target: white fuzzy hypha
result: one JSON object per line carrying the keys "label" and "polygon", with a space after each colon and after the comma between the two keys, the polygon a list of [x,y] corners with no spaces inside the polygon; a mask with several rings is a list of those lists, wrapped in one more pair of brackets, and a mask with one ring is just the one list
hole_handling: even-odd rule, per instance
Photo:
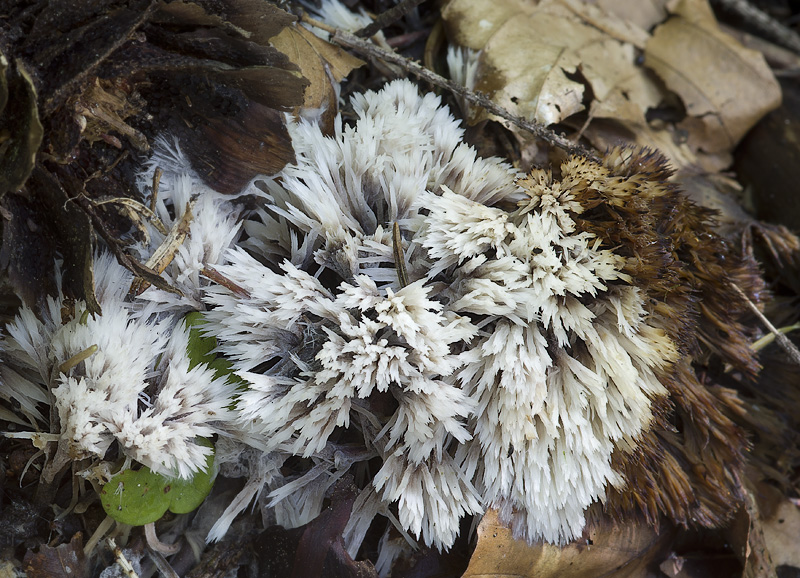
{"label": "white fuzzy hypha", "polygon": [[[56,469],[70,461],[86,458],[103,459],[110,445],[116,441],[124,454],[160,473],[188,478],[205,465],[209,448],[194,443],[197,437],[210,436],[218,430],[211,424],[224,422],[228,417],[231,394],[223,379],[215,379],[213,371],[202,365],[190,370],[187,354],[187,333],[171,317],[152,322],[132,316],[130,303],[123,301],[133,277],[107,253],[96,259],[98,301],[102,308],[102,315],[89,314],[82,300],[70,305],[61,298],[50,298],[41,320],[26,306],[8,327],[4,343],[6,363],[14,367],[17,376],[24,375],[28,391],[50,392],[59,418],[58,450],[52,466]],[[93,347],[97,349],[77,364],[73,358]]]}
{"label": "white fuzzy hypha", "polygon": [[[586,506],[604,497],[607,485],[625,483],[611,468],[611,453],[630,444],[651,421],[650,398],[666,392],[654,375],[676,352],[664,333],[650,326],[639,293],[619,271],[624,262],[589,233],[579,231],[574,216],[582,211],[569,190],[543,176],[529,192],[516,184],[514,170],[495,159],[483,159],[461,141],[464,132],[435,95],[420,96],[412,82],[396,80],[381,91],[354,95],[355,124],[345,127],[339,119],[330,137],[308,121],[290,125],[297,162],[252,191],[265,199],[256,217],[245,224],[247,250],[230,251],[221,272],[248,293],[246,297],[219,286],[208,293],[210,329],[237,370],[250,384],[237,405],[244,429],[268,448],[313,458],[325,448],[337,428],[358,427],[365,442],[384,459],[371,490],[384,502],[382,509],[366,498],[371,515],[356,511],[347,535],[360,541],[372,515],[379,511],[394,519],[387,505],[396,502],[400,527],[439,547],[450,547],[457,535],[460,518],[494,505],[526,539],[562,542],[581,534]],[[395,254],[404,262],[407,276],[401,276]]]}

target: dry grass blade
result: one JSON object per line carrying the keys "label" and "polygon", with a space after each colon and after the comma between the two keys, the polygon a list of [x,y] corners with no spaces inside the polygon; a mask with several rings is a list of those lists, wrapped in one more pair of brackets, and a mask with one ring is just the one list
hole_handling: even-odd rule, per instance
{"label": "dry grass blade", "polygon": [[[153,253],[145,265],[158,273],[162,273],[173,259],[189,233],[190,228],[193,217],[192,208],[195,202],[189,202],[186,206],[183,216],[173,224],[173,226],[168,235],[160,246]],[[150,283],[143,279],[137,279],[131,284],[130,293],[133,295],[138,295],[148,288]]]}

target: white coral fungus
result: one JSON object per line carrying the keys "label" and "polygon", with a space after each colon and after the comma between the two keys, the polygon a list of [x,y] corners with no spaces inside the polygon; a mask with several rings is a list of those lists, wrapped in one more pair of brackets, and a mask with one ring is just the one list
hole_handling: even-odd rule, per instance
{"label": "white coral fungus", "polygon": [[[219,271],[248,292],[246,297],[220,286],[209,291],[211,329],[238,372],[252,384],[238,403],[243,427],[269,448],[312,457],[328,445],[360,439],[380,454],[384,464],[373,480],[373,490],[386,504],[396,502],[400,526],[439,548],[450,546],[457,536],[460,518],[492,505],[526,539],[564,542],[581,534],[586,507],[604,498],[606,485],[626,482],[611,467],[612,452],[629,448],[651,421],[651,398],[667,393],[655,375],[676,353],[663,331],[651,326],[639,292],[621,272],[623,260],[577,223],[583,210],[572,191],[582,183],[579,163],[563,169],[574,176],[557,183],[541,171],[521,187],[513,170],[496,159],[483,159],[461,140],[464,132],[435,95],[420,96],[412,82],[396,80],[381,91],[355,95],[351,101],[358,119],[351,128],[337,120],[333,136],[324,136],[317,125],[303,121],[290,127],[297,160],[274,181],[262,183],[263,208],[244,226],[250,238]],[[364,528],[348,528],[349,535],[363,536]]]}
{"label": "white coral fungus", "polygon": [[164,475],[188,478],[205,466],[209,448],[196,443],[196,438],[213,435],[229,416],[230,388],[204,364],[190,369],[187,354],[187,332],[171,316],[153,322],[133,315],[132,305],[124,300],[133,277],[107,253],[98,257],[95,264],[97,297],[103,314],[90,314],[83,301],[72,303],[62,297],[50,298],[39,320],[27,306],[5,330],[3,380],[14,374],[30,399],[52,399],[61,430],[53,436],[59,446],[44,475],[53,475],[70,461],[91,458],[102,460],[113,442],[117,442],[122,453]]}

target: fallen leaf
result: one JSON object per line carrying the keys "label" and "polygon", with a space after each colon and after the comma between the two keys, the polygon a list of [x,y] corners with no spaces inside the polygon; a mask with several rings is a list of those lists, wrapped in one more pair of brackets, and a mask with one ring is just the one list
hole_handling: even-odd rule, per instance
{"label": "fallen leaf", "polygon": [[462,578],[494,577],[537,578],[593,578],[600,576],[611,578],[646,576],[647,568],[662,559],[664,547],[671,541],[672,533],[666,530],[659,533],[652,527],[641,521],[618,522],[604,517],[595,523],[588,523],[583,539],[561,547],[550,544],[540,544],[528,545],[525,541],[513,539],[510,529],[500,523],[496,510],[489,509],[478,527],[478,542],[468,567]]}
{"label": "fallen leaf", "polygon": [[82,534],[78,531],[69,543],[53,547],[44,544],[40,546],[39,552],[35,554],[29,550],[26,554],[23,562],[27,578],[80,578],[88,576],[86,561],[83,550]]}
{"label": "fallen leaf", "polygon": [[705,0],[683,0],[674,16],[656,28],[645,49],[645,65],[658,74],[668,88],[680,97],[686,109],[686,118],[677,125],[687,133],[689,146],[704,156],[704,168],[710,171],[722,170],[731,164],[731,150],[757,121],[780,104],[781,96],[780,87],[761,54],[743,47],[738,41],[720,30]]}
{"label": "fallen leaf", "polygon": [[[775,578],[775,566],[771,553],[771,545],[767,542],[765,528],[762,524],[756,501],[749,486],[744,492],[744,504],[737,512],[725,533],[731,548],[743,567],[742,578]],[[792,550],[796,550],[797,533],[793,537]],[[800,529],[799,525],[794,529]]]}
{"label": "fallen leaf", "polygon": [[[450,42],[479,52],[475,88],[487,94],[498,104],[515,114],[549,125],[566,124],[601,150],[627,141],[662,150],[676,169],[697,164],[713,172],[731,164],[731,150],[754,123],[779,103],[780,90],[762,55],[746,48],[720,30],[706,0],[686,0],[678,6],[676,14],[664,21],[671,4],[665,0],[584,2],[580,0],[499,0],[451,0],[441,10]],[[490,117],[483,111],[470,111],[468,120],[471,125]],[[647,31],[655,26],[654,36]]]}
{"label": "fallen leaf", "polygon": [[764,541],[772,557],[773,565],[778,566],[789,566],[800,569],[800,548],[798,548],[798,538],[800,534],[800,508],[787,499],[781,502],[775,512],[762,522]]}
{"label": "fallen leaf", "polygon": [[257,538],[254,545],[261,575],[278,576],[289,576],[293,578],[377,578],[377,572],[370,562],[355,562],[345,550],[342,533],[349,519],[356,494],[354,487],[340,481],[334,489],[331,499],[331,505],[316,518],[304,526],[288,530],[280,527],[270,527]]}
{"label": "fallen leaf", "polygon": [[667,0],[597,0],[597,6],[607,12],[608,14],[613,15],[632,23],[644,30],[648,30],[665,19],[667,15]]}
{"label": "fallen leaf", "polygon": [[[519,14],[520,3],[509,0],[491,17],[487,19],[474,0],[454,0],[443,9],[443,17],[457,29],[450,33],[458,43],[476,50],[482,50],[476,74],[476,89],[491,96],[494,101],[513,113],[548,125],[557,123],[583,109],[584,84],[571,79],[581,62],[575,51],[602,38],[602,33],[583,23],[564,6],[556,2],[542,2],[532,11],[528,8],[527,13]],[[477,117],[469,120],[474,123],[486,118],[486,113],[479,112]]]}
{"label": "fallen leaf", "polygon": [[362,66],[364,62],[338,47],[321,39],[302,26],[291,26],[283,29],[272,41],[273,46],[288,56],[290,61],[297,66],[303,75],[310,83],[305,92],[302,108],[311,109],[326,109],[326,124],[330,124],[337,113],[337,86],[353,69]]}

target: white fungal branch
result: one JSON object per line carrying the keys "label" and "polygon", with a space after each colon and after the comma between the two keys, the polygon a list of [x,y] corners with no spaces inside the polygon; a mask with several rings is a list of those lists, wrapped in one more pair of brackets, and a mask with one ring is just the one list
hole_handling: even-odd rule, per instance
{"label": "white fungal branch", "polygon": [[[265,200],[255,219],[244,226],[251,236],[246,245],[259,259],[238,250],[229,253],[230,264],[220,271],[251,294],[245,299],[219,287],[208,292],[213,332],[241,375],[253,384],[242,396],[241,421],[270,448],[310,457],[320,452],[338,429],[351,428],[354,402],[362,414],[384,425],[372,441],[385,461],[372,484],[385,504],[396,502],[401,526],[437,548],[452,545],[460,518],[493,505],[526,539],[563,542],[581,534],[584,509],[624,481],[611,465],[613,451],[625,448],[651,424],[651,399],[667,393],[655,375],[675,358],[675,347],[660,328],[650,325],[640,293],[622,271],[626,262],[575,220],[585,211],[577,194],[587,182],[586,166],[574,160],[563,165],[561,181],[542,171],[518,183],[516,173],[496,159],[481,159],[462,140],[463,132],[435,95],[420,96],[411,82],[397,80],[380,91],[355,95],[351,102],[358,120],[347,128],[338,119],[333,136],[325,136],[315,124],[302,121],[290,127],[297,161],[255,192]],[[354,513],[360,521],[350,534],[362,535],[367,516]],[[402,280],[397,270],[398,247],[407,270]],[[393,397],[394,406],[376,403],[387,392]]]}
{"label": "white fungal branch", "polygon": [[224,379],[214,378],[214,372],[204,365],[190,369],[187,355],[188,335],[175,318],[161,316],[156,321],[135,315],[134,305],[124,300],[132,277],[109,253],[96,257],[97,293],[103,315],[89,315],[84,302],[70,304],[60,297],[51,300],[41,322],[26,306],[6,329],[8,334],[4,339],[5,361],[25,375],[26,391],[49,392],[59,421],[58,449],[45,474],[51,476],[70,461],[88,458],[103,460],[111,444],[116,442],[123,453],[159,473],[188,478],[205,466],[210,448],[195,443],[196,438],[213,434],[219,429],[213,424],[222,424],[230,419],[231,392]]}

